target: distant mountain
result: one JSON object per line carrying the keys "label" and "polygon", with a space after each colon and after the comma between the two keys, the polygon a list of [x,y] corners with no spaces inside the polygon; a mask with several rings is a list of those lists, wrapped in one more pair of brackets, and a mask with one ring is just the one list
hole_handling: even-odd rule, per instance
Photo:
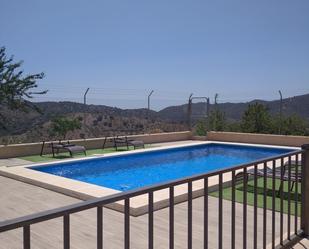
{"label": "distant mountain", "polygon": [[[96,137],[107,135],[152,132],[159,132],[180,131],[186,129],[187,113],[188,105],[170,106],[158,112],[145,109],[123,109],[101,105],[85,105],[80,103],[70,102],[42,102],[34,104],[43,112],[39,113],[34,111],[25,112],[17,111],[12,111],[0,106],[0,111],[4,119],[5,129],[0,127],[0,144],[2,140],[14,142],[30,142],[50,139],[50,123],[56,116],[79,117],[83,118],[82,125],[82,129],[71,134],[69,138]],[[279,113],[280,104],[279,100],[272,101],[254,100],[246,103],[219,103],[218,108],[225,113],[226,117],[229,121],[239,121],[249,104],[256,102],[264,103],[273,115]],[[297,114],[305,119],[309,120],[309,94],[283,99],[283,115]],[[205,103],[194,103],[192,106],[192,118],[195,119],[206,114]],[[210,109],[214,109],[214,105],[210,105]]]}
{"label": "distant mountain", "polygon": [[[218,103],[218,109],[224,112],[228,120],[233,121],[239,121],[242,116],[244,111],[247,109],[248,105],[257,102],[261,103],[267,106],[272,114],[278,114],[280,109],[280,100],[269,101],[259,100],[253,100],[253,101],[242,103]],[[309,120],[309,94],[304,94],[306,95],[302,95],[283,99],[283,114],[286,115],[296,114],[308,120]],[[179,122],[187,120],[187,111],[188,105],[186,104],[184,105],[167,107],[159,112],[160,118],[167,120],[171,120]],[[193,118],[197,116],[205,114],[205,103],[193,103],[192,106],[192,114]],[[214,109],[214,105],[210,105],[210,110]]]}
{"label": "distant mountain", "polygon": [[41,102],[34,104],[40,109],[42,113],[31,110],[27,113],[19,111],[12,111],[0,106],[0,112],[5,118],[4,122],[5,128],[0,129],[0,137],[4,140],[10,140],[10,142],[32,142],[46,139],[50,139],[50,126],[51,122],[55,117],[62,116],[75,118],[82,117],[82,129],[69,135],[70,138],[95,137],[110,135],[117,135],[134,133],[155,132],[164,132],[185,130],[185,126],[177,122],[161,120],[157,112],[144,109],[123,109],[101,105],[85,105],[80,103],[70,102]]}

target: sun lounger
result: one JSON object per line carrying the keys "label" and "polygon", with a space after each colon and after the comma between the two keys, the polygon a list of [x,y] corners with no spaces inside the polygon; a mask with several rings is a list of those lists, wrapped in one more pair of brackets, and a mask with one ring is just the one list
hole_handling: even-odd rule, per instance
{"label": "sun lounger", "polygon": [[135,148],[133,149],[141,148],[145,148],[144,143],[143,141],[139,140],[128,139],[125,135],[125,137],[120,137],[116,136],[118,137],[114,137],[114,147],[117,151],[119,146],[126,146],[127,148],[127,150],[129,150],[129,146],[133,146]]}
{"label": "sun lounger", "polygon": [[[291,172],[288,171],[289,162],[288,164],[288,162],[283,165],[283,172],[281,172],[281,167],[276,168],[274,173],[272,168],[266,167],[266,176],[267,178],[271,178],[275,177],[277,179],[284,181],[288,181],[290,180],[292,182],[291,189],[292,190],[296,182],[300,183],[302,179],[301,168],[300,166],[299,168],[297,174],[291,170]],[[240,177],[244,180],[248,181],[249,177],[250,176],[254,176],[255,174],[255,170],[256,169],[252,168],[246,171],[246,177],[243,172],[239,172],[236,176],[236,182]],[[257,172],[257,176],[260,177],[264,177],[265,174],[264,169],[259,169],[258,167]],[[291,162],[291,167],[295,167],[296,166],[296,162]],[[282,184],[281,183],[280,189],[282,188]],[[299,166],[301,165],[299,163],[298,166]]]}
{"label": "sun lounger", "polygon": [[55,157],[55,151],[57,155],[61,150],[64,151],[69,152],[70,156],[73,157],[73,154],[82,153],[84,153],[86,156],[86,150],[84,146],[82,146],[71,144],[69,142],[65,144],[63,143],[59,143],[57,144],[51,143],[51,145],[53,157]]}
{"label": "sun lounger", "polygon": [[131,145],[135,148],[133,149],[141,148],[145,148],[144,142],[140,140],[131,140],[133,141],[128,141],[129,145]]}
{"label": "sun lounger", "polygon": [[113,138],[114,143],[114,147],[117,151],[118,149],[118,147],[125,146],[127,147],[127,150],[129,150],[129,146],[127,137],[119,137],[117,136]]}

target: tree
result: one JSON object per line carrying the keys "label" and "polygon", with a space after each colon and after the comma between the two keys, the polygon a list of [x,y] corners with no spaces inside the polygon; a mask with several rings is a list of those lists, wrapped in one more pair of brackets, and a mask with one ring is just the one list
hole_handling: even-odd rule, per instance
{"label": "tree", "polygon": [[13,57],[7,58],[5,51],[5,47],[0,47],[0,101],[1,105],[5,105],[12,109],[20,109],[25,110],[29,107],[32,108],[36,108],[29,102],[25,100],[28,99],[33,98],[34,95],[39,94],[44,94],[48,91],[42,91],[36,92],[30,91],[34,88],[38,87],[36,81],[44,77],[44,73],[35,74],[24,76],[23,72],[20,68],[23,62],[21,61],[17,62],[13,62]]}
{"label": "tree", "polygon": [[221,131],[225,130],[226,126],[226,121],[225,114],[221,111],[217,109],[216,109],[212,111],[211,112],[209,116],[209,130],[217,131]]}
{"label": "tree", "polygon": [[73,131],[74,131],[81,128],[81,118],[77,118],[71,119],[63,117],[58,117],[53,120],[51,126],[51,135],[57,136],[58,138],[62,139],[66,139],[67,135],[68,132]]}
{"label": "tree", "polygon": [[242,131],[241,126],[241,122],[237,121],[229,121],[231,122],[227,122],[226,126],[225,131],[234,132],[240,132]]}
{"label": "tree", "polygon": [[199,136],[205,136],[207,135],[207,131],[206,122],[203,120],[201,120],[197,122],[195,129],[195,133]]}
{"label": "tree", "polygon": [[36,106],[27,100],[33,98],[34,95],[39,94],[44,94],[48,91],[33,91],[31,90],[38,87],[36,81],[44,77],[43,73],[28,75],[24,76],[23,72],[20,68],[23,62],[21,61],[17,62],[13,62],[13,57],[7,58],[5,51],[5,47],[0,47],[0,119],[1,117],[0,124],[4,129],[5,127],[4,123],[6,118],[5,115],[1,113],[1,108],[8,108],[14,110],[18,109],[19,110],[26,111],[30,109],[35,109],[36,111],[40,111]]}
{"label": "tree", "polygon": [[271,117],[269,113],[268,108],[264,105],[257,102],[253,104],[249,104],[248,108],[244,113],[241,123],[241,128],[242,132],[255,133],[268,133],[272,132],[272,126]]}
{"label": "tree", "polygon": [[[281,120],[282,121],[281,130],[281,134],[288,135],[307,135],[307,129],[308,125],[304,119],[295,114],[292,115],[287,117],[283,117]],[[280,118],[279,121],[280,122]]]}

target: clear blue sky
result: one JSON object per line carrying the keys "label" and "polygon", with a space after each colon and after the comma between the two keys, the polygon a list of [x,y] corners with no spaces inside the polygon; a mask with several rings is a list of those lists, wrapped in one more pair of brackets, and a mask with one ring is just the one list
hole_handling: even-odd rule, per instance
{"label": "clear blue sky", "polygon": [[59,0],[48,1],[36,0],[1,0],[0,29],[0,46],[6,46],[8,54],[15,55],[16,60],[24,60],[24,70],[29,73],[46,72],[46,77],[40,84],[42,88],[51,90],[47,95],[36,100],[63,100],[82,101],[82,93],[87,87],[91,88],[88,97],[88,103],[104,104],[126,108],[144,107],[147,103],[147,92],[154,88],[152,107],[156,109],[185,102],[191,92],[213,98],[215,93],[219,93],[219,102],[232,101],[246,101],[254,98],[269,99],[276,99],[280,88],[285,96],[309,93],[309,0],[301,0],[175,0],[137,1],[99,0],[95,1]]}

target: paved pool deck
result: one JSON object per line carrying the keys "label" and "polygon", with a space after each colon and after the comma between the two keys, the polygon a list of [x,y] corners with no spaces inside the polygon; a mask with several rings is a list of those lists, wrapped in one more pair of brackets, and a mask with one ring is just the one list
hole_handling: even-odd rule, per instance
{"label": "paved pool deck", "polygon": [[[80,200],[58,193],[42,188],[11,179],[4,177],[0,177],[0,221],[34,213],[75,203],[80,202]],[[96,209],[90,210],[71,215],[71,249],[85,249],[96,248]],[[62,248],[62,218],[44,222],[31,226],[31,234],[32,248],[43,249],[51,249]],[[104,209],[103,213],[104,233],[104,244],[105,248],[114,249],[123,248],[123,243],[124,239],[123,234],[123,214],[109,209]],[[168,248],[168,208],[154,212],[154,236],[156,249],[164,249]],[[131,248],[138,249],[143,249],[147,248],[147,229],[148,215],[142,215],[142,216],[130,218],[131,226]],[[175,248],[183,249],[187,247],[186,234],[187,236],[187,206],[184,202],[175,206]],[[196,198],[193,202],[193,249],[203,248],[203,198]],[[209,248],[217,248],[217,239],[218,199],[213,197],[209,197]],[[0,249],[18,249],[22,248],[22,228],[15,231],[0,233]],[[223,200],[223,227],[224,239],[223,244],[224,248],[230,248],[230,202]],[[242,204],[236,204],[236,248],[242,248]],[[253,234],[253,208],[248,205],[248,248],[252,248]],[[258,209],[258,240],[260,245],[262,233],[262,210]],[[298,245],[294,248],[309,248],[308,240],[303,240],[301,244]],[[276,216],[276,223],[279,224],[279,213]],[[270,231],[267,231],[268,239],[270,243]],[[280,228],[276,225],[276,231]],[[272,214],[268,212],[269,218]]]}
{"label": "paved pool deck", "polygon": [[32,162],[18,158],[10,158],[8,159],[0,159],[0,167],[15,166],[27,165],[31,163],[32,163]]}

